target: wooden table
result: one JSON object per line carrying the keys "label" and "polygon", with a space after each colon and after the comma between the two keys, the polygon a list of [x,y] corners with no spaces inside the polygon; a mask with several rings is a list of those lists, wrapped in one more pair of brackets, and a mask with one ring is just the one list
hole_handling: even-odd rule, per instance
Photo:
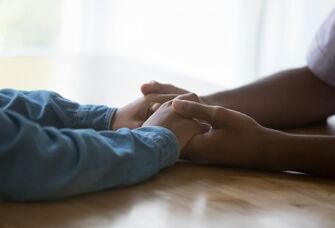
{"label": "wooden table", "polygon": [[[301,174],[271,173],[232,169],[210,166],[199,166],[184,162],[179,162],[176,166],[161,171],[159,175],[144,183],[131,187],[84,195],[53,202],[27,203],[28,204],[0,202],[0,228],[21,227],[27,228],[44,227],[85,227],[89,228],[120,227],[154,227],[173,227],[180,228],[193,227],[197,228],[210,227],[302,227],[306,228],[323,227],[335,227],[335,181]],[[10,59],[0,60],[0,75],[2,83],[13,87],[18,73],[26,71],[30,75],[35,74],[37,79],[40,73],[52,74],[53,70],[44,67],[50,63],[48,59]],[[335,134],[335,119],[326,123],[294,131],[301,132],[327,134]],[[49,84],[43,76],[39,82],[34,82],[30,76],[29,83],[18,82],[18,87],[31,87],[56,88],[57,86]],[[37,67],[28,71],[24,68],[12,70],[7,68],[12,64],[21,64],[26,61],[30,62]],[[106,93],[101,93],[92,97],[97,103],[99,96],[105,98]],[[3,80],[4,73],[8,73],[12,79]],[[84,96],[76,96],[84,101],[92,99]],[[151,74],[142,69],[142,74]],[[209,85],[204,84],[205,88],[210,89]],[[75,66],[68,70],[79,69]],[[72,91],[67,91],[70,96]],[[42,72],[38,72],[39,66]]]}

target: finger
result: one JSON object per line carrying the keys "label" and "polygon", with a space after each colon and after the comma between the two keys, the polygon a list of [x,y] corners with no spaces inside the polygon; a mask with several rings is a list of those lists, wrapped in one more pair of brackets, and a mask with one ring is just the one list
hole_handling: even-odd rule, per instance
{"label": "finger", "polygon": [[201,134],[209,132],[211,128],[211,125],[210,125],[206,123],[200,122],[198,121],[200,128],[200,132]]}
{"label": "finger", "polygon": [[[149,100],[154,103],[164,103],[173,99],[177,97],[179,95],[177,94],[149,94],[151,95],[147,95]],[[151,96],[153,97],[150,97]]]}
{"label": "finger", "polygon": [[151,106],[151,110],[153,113],[158,110],[161,105],[160,103],[156,103]]}
{"label": "finger", "polygon": [[144,96],[152,93],[156,93],[153,91],[157,90],[156,87],[156,85],[154,85],[158,82],[154,81],[152,81],[141,85],[140,89],[142,93]]}
{"label": "finger", "polygon": [[[189,93],[181,95],[180,95],[174,99],[184,100],[193,101],[199,103],[201,103],[200,98],[194,93]],[[197,120],[197,122],[201,123],[202,127],[203,125],[204,132],[208,131],[209,128],[211,128],[210,123],[209,125],[207,121],[200,120]]]}
{"label": "finger", "polygon": [[148,99],[150,102],[146,111],[145,116],[144,118],[148,118],[155,112],[156,112],[163,103],[170,101],[176,97],[178,95],[172,94],[158,94],[160,95],[153,94],[149,94],[151,95],[147,95]]}
{"label": "finger", "polygon": [[209,121],[207,122],[211,123],[215,120],[214,119],[213,109],[209,106],[197,103],[192,101],[182,100],[175,99],[173,102],[173,107],[176,112],[186,117],[190,118],[194,118]]}
{"label": "finger", "polygon": [[194,93],[189,93],[181,95],[180,95],[175,98],[175,99],[184,100],[192,101],[200,103],[200,100],[198,96]]}
{"label": "finger", "polygon": [[141,87],[141,91],[143,95],[147,95],[152,93],[171,94],[181,94],[188,93],[188,91],[174,86],[170,84],[163,84],[155,81],[151,81],[151,82],[143,84]]}
{"label": "finger", "polygon": [[147,114],[147,118],[148,118],[160,108],[161,104],[159,103],[155,103],[151,105],[150,106],[150,107]]}
{"label": "finger", "polygon": [[175,99],[172,104],[174,111],[175,111],[179,114],[184,116],[188,118],[194,118],[207,121],[214,127],[218,127],[223,125],[229,123],[229,122],[231,118],[230,114],[228,110],[222,107],[216,106],[212,106],[206,105],[191,101],[181,100]]}
{"label": "finger", "polygon": [[147,119],[153,114],[160,108],[162,104],[160,103],[153,103],[153,102],[149,104],[149,107],[147,111],[146,116],[145,118]]}

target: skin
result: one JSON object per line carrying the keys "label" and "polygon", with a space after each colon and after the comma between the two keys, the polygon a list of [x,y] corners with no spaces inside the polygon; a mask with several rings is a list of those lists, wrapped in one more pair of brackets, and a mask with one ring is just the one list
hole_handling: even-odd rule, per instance
{"label": "skin", "polygon": [[[189,159],[197,163],[218,164],[229,166],[274,171],[292,170],[329,177],[335,177],[335,170],[332,166],[335,162],[335,137],[331,136],[289,134],[270,128],[278,128],[308,125],[322,120],[335,113],[335,89],[318,79],[308,68],[306,67],[278,73],[248,85],[235,89],[216,93],[200,97],[200,103],[174,100],[173,107],[176,112],[189,118],[194,118],[208,121],[213,128],[209,132],[193,137],[184,149]],[[170,93],[181,94],[187,91],[168,84],[161,84],[157,82],[153,82],[141,86],[142,94],[159,93]]]}
{"label": "skin", "polygon": [[250,117],[239,112],[217,106],[210,106],[188,101],[174,101],[173,105],[176,112],[186,117],[200,119],[208,121],[213,127],[209,132],[195,136],[185,149],[189,159],[197,163],[208,164],[214,164],[235,167],[249,168],[272,171],[278,171],[291,170],[331,177],[335,177],[334,160],[335,162],[335,137],[331,136],[309,136],[289,134],[263,127]]}
{"label": "skin", "polygon": [[191,93],[178,96],[175,94],[150,94],[139,99],[117,110],[117,111],[111,123],[111,129],[114,130],[125,127],[131,129],[143,126],[162,126],[172,131],[177,138],[181,150],[183,150],[186,144],[196,135],[209,130],[208,125],[205,125],[197,121],[179,115],[172,109],[172,102],[174,98],[181,100],[187,100],[199,102],[199,98],[194,94]]}
{"label": "skin", "polygon": [[136,128],[141,127],[146,120],[159,108],[160,104],[164,103],[173,99],[178,95],[176,94],[157,94],[151,93],[123,107],[118,109],[111,122],[110,130],[116,130],[120,128],[128,128],[132,129]]}
{"label": "skin", "polygon": [[[172,107],[173,99],[161,105],[158,110],[145,121],[142,126],[144,127],[149,126],[161,126],[170,129],[176,136],[178,140],[180,147],[183,152],[185,147],[192,138],[196,135],[203,133],[204,131],[208,131],[209,127],[203,125],[199,122],[191,118],[187,118],[183,116],[176,113]],[[182,95],[176,98],[176,99],[180,100],[199,101],[197,95],[189,93],[189,94]],[[184,154],[180,155],[184,157]]]}
{"label": "skin", "polygon": [[[335,97],[335,89],[317,78],[306,66],[302,68],[279,72],[255,82],[235,89],[223,91],[200,97],[201,102],[205,104],[221,106],[241,112],[250,116],[264,126],[275,128],[281,128],[302,126],[321,121],[335,113],[335,107],[334,103]],[[143,94],[158,93],[166,94],[167,93],[173,93],[178,94],[189,93],[187,90],[179,88],[169,84],[164,84],[153,82],[142,85],[141,89]]]}

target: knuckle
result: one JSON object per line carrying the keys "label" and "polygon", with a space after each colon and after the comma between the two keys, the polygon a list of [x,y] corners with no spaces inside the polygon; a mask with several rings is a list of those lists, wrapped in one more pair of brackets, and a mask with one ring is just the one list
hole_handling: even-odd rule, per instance
{"label": "knuckle", "polygon": [[176,98],[179,99],[188,100],[195,101],[199,101],[199,99],[197,95],[198,94],[192,93],[187,93],[185,94],[180,95]]}
{"label": "knuckle", "polygon": [[192,92],[193,93],[188,93],[188,94],[190,98],[194,98],[194,99],[198,98],[197,94],[196,94]]}
{"label": "knuckle", "polygon": [[212,108],[212,112],[211,119],[214,120],[220,120],[222,117],[223,116],[222,109],[220,106],[215,106]]}

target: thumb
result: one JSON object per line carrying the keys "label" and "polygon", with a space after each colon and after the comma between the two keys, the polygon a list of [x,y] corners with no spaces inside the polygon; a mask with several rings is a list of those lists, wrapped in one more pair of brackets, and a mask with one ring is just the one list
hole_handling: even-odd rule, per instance
{"label": "thumb", "polygon": [[229,120],[231,116],[228,110],[222,107],[216,106],[212,106],[206,105],[191,101],[181,100],[176,100],[178,99],[174,100],[172,106],[174,110],[174,111],[183,116],[189,118],[194,118],[207,121],[215,128],[221,127],[227,123],[229,123]]}

